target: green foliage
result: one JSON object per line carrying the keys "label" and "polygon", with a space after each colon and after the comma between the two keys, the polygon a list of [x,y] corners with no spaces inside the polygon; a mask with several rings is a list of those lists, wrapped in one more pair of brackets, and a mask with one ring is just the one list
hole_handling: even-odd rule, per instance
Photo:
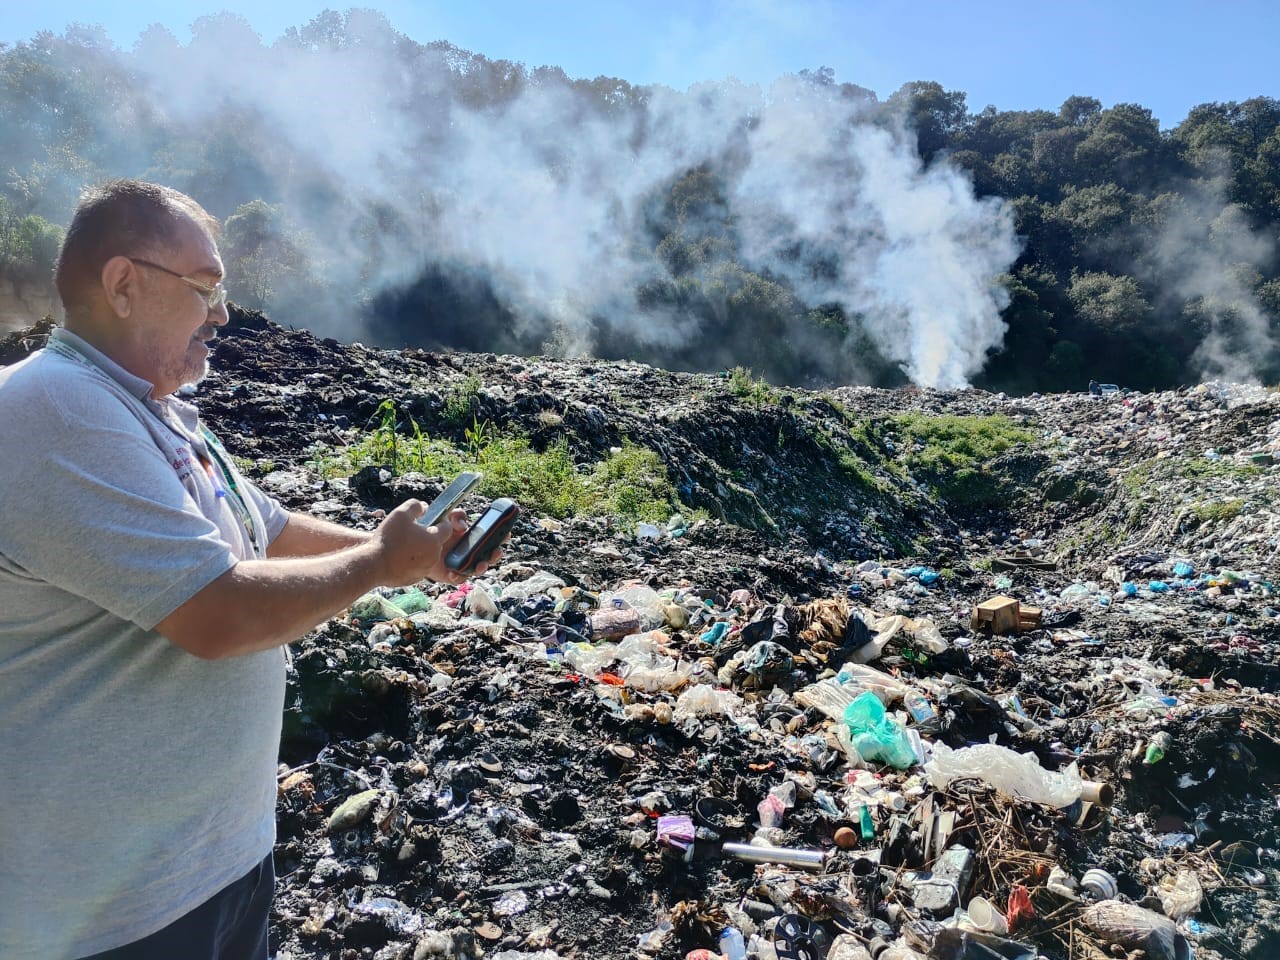
{"label": "green foliage", "polygon": [[664,521],[671,515],[677,503],[676,492],[666,473],[665,466],[657,452],[625,441],[623,447],[595,466],[592,487],[601,497],[594,512],[656,522]]}
{"label": "green foliage", "polygon": [[441,417],[446,426],[457,428],[473,419],[477,409],[482,383],[477,374],[469,374],[462,383],[451,387],[445,396]]}
{"label": "green foliage", "polygon": [[1201,523],[1231,520],[1240,515],[1245,504],[1240,498],[1194,504],[1191,510]]}
{"label": "green foliage", "polygon": [[728,371],[729,390],[734,395],[755,406],[778,403],[779,393],[762,378],[755,378],[749,368],[738,366]]}
{"label": "green foliage", "polygon": [[0,196],[0,275],[6,276],[20,284],[42,283],[49,284],[63,236],[63,229],[34,214],[20,216],[11,212],[8,205]]}
{"label": "green foliage", "polygon": [[226,267],[229,296],[239,304],[258,310],[294,307],[302,300],[327,296],[323,281],[313,271],[309,251],[314,243],[307,235],[290,224],[281,205],[270,205],[259,198],[239,206],[224,224],[220,245]]}
{"label": "green foliage", "polygon": [[678,496],[657,453],[629,442],[603,460],[586,468],[575,464],[563,439],[544,450],[535,449],[526,437],[501,433],[488,421],[474,422],[467,430],[464,448],[426,437],[412,416],[400,416],[395,401],[385,400],[378,408],[367,430],[342,450],[316,450],[312,466],[327,477],[347,477],[368,466],[388,467],[395,475],[414,470],[432,476],[450,477],[464,470],[478,470],[485,474],[479,489],[483,495],[513,497],[527,510],[554,517],[603,516],[632,520],[665,521],[678,507]]}
{"label": "green foliage", "polygon": [[[466,224],[442,215],[442,194],[410,172],[447,162],[449,126],[460,113],[485,124],[529,91],[576,105],[563,130],[529,143],[551,184],[581,174],[563,143],[585,136],[615,140],[641,152],[657,129],[653,91],[610,76],[576,81],[554,66],[533,68],[403,36],[380,13],[325,11],[269,47],[234,14],[200,18],[186,47],[161,26],[148,29],[132,52],[117,50],[102,29],[78,26],[0,48],[0,151],[6,172],[0,196],[0,276],[19,283],[44,282],[81,186],[127,171],[188,191],[226,223],[222,250],[233,300],[306,326],[317,312],[362,317],[381,344],[403,347],[405,335],[374,296],[407,251],[431,249],[430,239]],[[993,352],[981,382],[996,389],[1077,389],[1092,376],[1140,388],[1176,386],[1199,377],[1204,334],[1259,309],[1273,339],[1280,338],[1280,262],[1270,241],[1280,223],[1280,100],[1266,96],[1197,105],[1180,121],[1128,102],[1105,109],[1095,97],[1073,94],[1056,109],[969,111],[966,94],[927,80],[909,82],[883,102],[825,68],[798,75],[797,109],[822,104],[812,117],[840,116],[841,132],[813,129],[815,141],[843,134],[849,118],[890,128],[905,120],[922,163],[948,163],[968,173],[978,193],[1006,200],[1025,244],[1007,287],[1005,350]],[[779,235],[772,269],[743,254],[732,147],[724,161],[672,169],[637,206],[634,232],[599,240],[647,263],[633,301],[646,320],[679,321],[679,334],[663,346],[643,341],[625,326],[599,325],[600,354],[706,371],[746,365],[771,382],[816,386],[854,380],[900,385],[902,369],[877,352],[872,334],[885,318],[859,316],[852,308],[805,300],[806,276],[825,292],[849,287],[841,263],[849,236],[830,244]],[[288,60],[301,71],[323,69],[350,50],[377,50],[406,88],[388,92],[388,104],[413,103],[397,135],[421,154],[421,165],[388,161],[392,189],[380,201],[365,200],[312,176],[312,157],[264,115],[233,101],[211,105],[195,127],[182,126],[138,67],[205,56],[219,44],[269,69]],[[536,353],[549,335],[465,264],[428,259],[417,278],[399,276],[425,335],[459,348]],[[297,227],[306,222],[349,225],[325,250],[341,250],[358,279],[342,288],[327,286],[320,242]],[[1235,349],[1267,383],[1280,378],[1280,355],[1248,350],[1241,339]],[[445,419],[460,431],[478,415],[460,394]],[[1217,285],[1241,264],[1253,276],[1245,283]],[[357,122],[346,145],[358,150],[365,134]]]}
{"label": "green foliage", "polygon": [[987,468],[991,461],[1014,446],[1033,442],[1034,434],[1020,428],[1005,416],[934,416],[913,412],[892,418],[891,423],[903,447],[902,457],[911,473],[923,481],[938,495],[956,507],[974,509],[997,507],[1007,503],[1005,484]]}
{"label": "green foliage", "polygon": [[1151,490],[1167,489],[1170,481],[1177,481],[1190,499],[1189,510],[1199,523],[1233,519],[1244,511],[1247,501],[1238,497],[1220,496],[1210,499],[1206,491],[1246,482],[1260,474],[1262,468],[1251,464],[1242,464],[1227,460],[1200,457],[1187,460],[1172,458],[1146,460],[1136,464],[1120,477],[1120,484],[1130,502],[1126,527],[1130,530],[1139,529],[1153,506]]}
{"label": "green foliage", "polygon": [[1150,307],[1133,277],[1096,273],[1085,273],[1073,279],[1069,295],[1079,315],[1099,328],[1121,334],[1131,334],[1145,322],[1150,312]]}
{"label": "green foliage", "polygon": [[1178,480],[1191,489],[1211,481],[1243,482],[1258,476],[1263,469],[1252,464],[1237,463],[1229,460],[1198,457],[1189,459],[1150,459],[1135,464],[1121,478],[1121,482],[1131,493],[1140,494],[1154,485],[1153,481]]}

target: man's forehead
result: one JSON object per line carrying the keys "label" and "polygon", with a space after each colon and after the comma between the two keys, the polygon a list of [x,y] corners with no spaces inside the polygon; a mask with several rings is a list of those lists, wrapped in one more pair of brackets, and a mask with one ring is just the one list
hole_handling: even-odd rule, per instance
{"label": "man's forehead", "polygon": [[219,280],[223,275],[224,267],[215,240],[206,228],[188,216],[184,216],[179,233],[179,253],[186,268],[184,272],[193,276],[209,276]]}

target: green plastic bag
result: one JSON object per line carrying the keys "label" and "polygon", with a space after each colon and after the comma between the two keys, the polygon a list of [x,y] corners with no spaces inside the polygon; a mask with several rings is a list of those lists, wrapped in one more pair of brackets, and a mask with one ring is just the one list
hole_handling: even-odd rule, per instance
{"label": "green plastic bag", "polygon": [[390,601],[406,615],[423,611],[431,606],[432,600],[421,589],[413,588],[402,594],[389,597]]}
{"label": "green plastic bag", "polygon": [[916,757],[904,727],[888,716],[879,698],[869,690],[855,699],[845,710],[844,719],[850,730],[852,743],[863,761],[883,763],[898,769],[907,769],[915,764]]}
{"label": "green plastic bag", "polygon": [[367,624],[397,619],[405,615],[404,611],[377,593],[368,593],[357,599],[350,608],[350,614],[352,618]]}

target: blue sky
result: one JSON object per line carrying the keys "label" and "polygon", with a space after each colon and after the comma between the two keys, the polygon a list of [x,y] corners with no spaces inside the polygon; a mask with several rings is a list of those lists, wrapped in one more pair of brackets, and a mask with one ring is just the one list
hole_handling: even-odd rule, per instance
{"label": "blue sky", "polygon": [[[383,13],[397,29],[422,43],[442,39],[490,57],[561,66],[572,76],[614,75],[635,83],[663,83],[677,88],[729,76],[763,85],[782,73],[823,66],[834,67],[837,78],[873,89],[882,99],[910,80],[937,80],[949,89],[966,91],[971,112],[991,103],[1001,109],[1055,108],[1071,94],[1095,96],[1105,105],[1134,101],[1150,108],[1166,127],[1177,124],[1196,103],[1280,95],[1274,52],[1280,42],[1280,5],[1271,0],[1162,0],[1077,0],[1071,3],[997,0],[681,0],[569,2],[565,0],[387,0],[368,4]],[[47,0],[40,4],[9,1],[0,10],[0,43],[26,40],[42,29],[60,32],[72,22],[102,25],[117,44],[128,49],[147,24],[163,23],[184,43],[196,18],[224,10],[242,15],[268,44],[288,27],[304,24],[325,7],[312,1],[152,0],[108,5],[87,0]]]}

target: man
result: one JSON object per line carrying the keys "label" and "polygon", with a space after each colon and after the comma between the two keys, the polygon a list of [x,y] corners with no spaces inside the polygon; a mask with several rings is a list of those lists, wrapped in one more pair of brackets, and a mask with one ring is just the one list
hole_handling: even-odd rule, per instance
{"label": "man", "polygon": [[362,533],[284,509],[243,478],[176,389],[206,375],[209,343],[228,319],[215,222],[194,200],[168,188],[136,181],[114,181],[85,194],[67,233],[55,275],[67,319],[44,350],[0,373],[0,839],[0,957],[198,960],[265,960],[273,870],[275,776],[285,684],[284,646],[379,584],[460,580],[441,560],[466,523],[459,510],[440,528],[417,524],[425,506],[413,500],[392,511],[373,533]]}

